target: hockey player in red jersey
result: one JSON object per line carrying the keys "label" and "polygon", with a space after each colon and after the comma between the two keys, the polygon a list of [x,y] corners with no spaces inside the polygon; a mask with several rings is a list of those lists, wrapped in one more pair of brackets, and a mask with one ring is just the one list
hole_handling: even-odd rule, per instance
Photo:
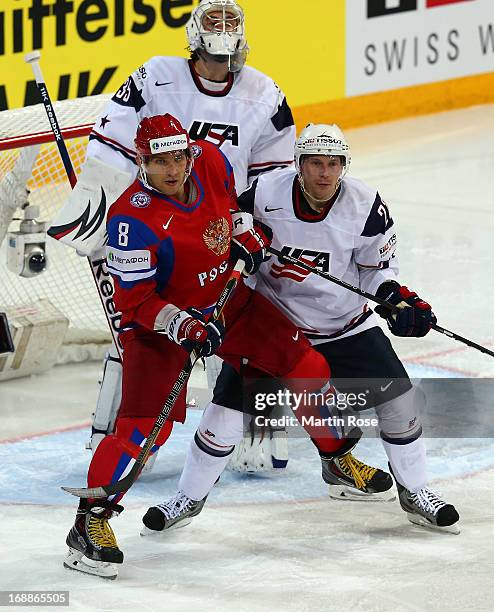
{"label": "hockey player in red jersey", "polygon": [[[178,118],[194,140],[204,139],[217,145],[233,165],[237,190],[240,194],[256,176],[291,163],[295,132],[294,120],[285,96],[273,79],[245,63],[249,48],[246,40],[244,11],[235,0],[203,0],[195,4],[185,28],[190,58],[156,55],[137,68],[120,87],[95,123],[89,141],[86,160],[76,187],[54,224],[63,225],[82,214],[88,205],[99,207],[102,189],[109,205],[133,181],[137,171],[134,139],[138,123],[146,117],[168,113]],[[94,414],[90,448],[94,453],[100,440],[113,429],[121,392],[121,367],[118,353],[114,347],[106,360],[98,401]],[[86,235],[64,235],[62,241],[71,245],[80,253],[91,255],[103,245],[104,223],[99,233],[92,225]],[[219,367],[217,359],[209,359],[207,370],[209,383],[212,388]],[[287,457],[286,443],[278,442],[278,459]]]}
{"label": "hockey player in red jersey", "polygon": [[[108,266],[115,282],[115,304],[122,311],[121,339],[124,350],[123,367],[123,391],[114,434],[104,437],[94,454],[88,472],[88,487],[95,487],[120,480],[131,468],[165,401],[193,348],[205,357],[217,353],[238,372],[242,362],[282,381],[290,388],[310,392],[330,393],[328,365],[298,330],[270,301],[241,282],[224,311],[224,323],[204,321],[221,293],[233,259],[244,259],[247,274],[254,274],[265,259],[270,240],[254,223],[252,215],[238,210],[232,169],[226,157],[212,144],[205,141],[192,142],[178,120],[169,115],[143,119],[136,136],[140,177],[118,198],[109,211],[107,223],[108,240],[107,253]],[[111,578],[117,575],[116,565],[124,560],[107,520],[122,510],[120,494],[101,500],[82,500],[73,526],[67,537],[69,552],[64,564],[69,568]],[[185,421],[185,397],[182,393],[156,441],[154,452],[169,438],[175,421]],[[318,447],[328,452],[348,445],[349,441],[336,439],[330,430],[322,432],[309,431]],[[208,442],[222,460],[233,451],[219,440]],[[199,512],[204,502],[200,500],[196,505]]]}

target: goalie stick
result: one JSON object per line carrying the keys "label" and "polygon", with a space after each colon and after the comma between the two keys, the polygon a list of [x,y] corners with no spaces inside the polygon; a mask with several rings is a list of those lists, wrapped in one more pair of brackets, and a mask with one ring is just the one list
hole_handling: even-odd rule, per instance
{"label": "goalie stick", "polygon": [[[392,304],[376,296],[350,284],[328,273],[319,270],[311,265],[271,247],[268,247],[269,252],[277,256],[281,262],[286,262],[313,273],[374,302],[387,308],[392,312],[396,312],[398,308]],[[494,352],[485,347],[440,326],[434,323],[430,328],[436,331],[479,351],[494,357]]]}
{"label": "goalie stick", "polygon": [[[39,51],[34,51],[24,56],[24,60],[30,64],[35,78],[55,141],[68,179],[72,188],[76,186],[77,178],[58,121],[57,117],[44,80],[39,62],[41,56]],[[87,259],[110,330],[117,353],[120,360],[122,356],[122,348],[118,337],[120,314],[115,309],[112,297],[108,295],[108,282],[113,287],[110,276],[106,268],[106,262],[104,257],[88,257]],[[105,218],[100,216],[99,223],[103,222]]]}
{"label": "goalie stick", "polygon": [[[81,498],[103,498],[127,491],[135,481],[144,465],[151,450],[176,401],[186,384],[194,366],[199,357],[194,350],[184,367],[179,374],[168,397],[159,414],[151,431],[130,472],[122,479],[110,484],[92,488],[79,488],[61,487],[64,491]],[[238,260],[219,297],[214,310],[209,320],[214,321],[220,317],[227,302],[233,293],[242,274],[245,264],[242,260]]]}

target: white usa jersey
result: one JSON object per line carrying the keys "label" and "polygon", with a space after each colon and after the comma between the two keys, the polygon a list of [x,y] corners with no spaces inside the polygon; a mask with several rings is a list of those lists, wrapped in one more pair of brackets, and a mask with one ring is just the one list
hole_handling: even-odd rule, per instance
{"label": "white usa jersey", "polygon": [[90,137],[87,155],[135,175],[137,171],[134,139],[139,122],[145,117],[168,113],[176,117],[188,131],[192,140],[208,140],[219,146],[234,168],[237,189],[240,194],[258,174],[292,163],[295,137],[295,128],[291,111],[282,92],[270,77],[246,65],[238,74],[229,73],[228,80],[223,86],[206,81],[197,74],[191,61],[184,58],[159,56],[153,58],[136,70],[116,93],[96,123]]}
{"label": "white usa jersey", "polygon": [[[381,199],[376,190],[353,178],[345,177],[327,209],[320,215],[309,209],[300,189],[296,171],[292,168],[286,168],[259,177],[239,199],[240,208],[253,212],[255,218],[270,226],[274,233],[273,247],[293,257],[299,258],[319,269],[367,292],[373,294],[384,281],[397,279],[398,266],[395,254],[396,240],[394,225],[387,206]],[[293,265],[281,262],[275,255],[262,265],[254,280],[256,289],[276,305],[299,327],[313,343],[332,340],[355,334],[377,325],[377,320],[366,299],[344,288]]]}

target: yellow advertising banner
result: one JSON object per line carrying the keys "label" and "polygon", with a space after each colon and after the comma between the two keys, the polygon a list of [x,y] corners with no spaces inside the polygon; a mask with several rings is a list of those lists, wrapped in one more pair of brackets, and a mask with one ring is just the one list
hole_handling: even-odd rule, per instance
{"label": "yellow advertising banner", "polygon": [[[187,55],[187,44],[184,26],[198,0],[2,0],[0,7],[0,110],[28,105],[39,101],[30,68],[23,60],[24,53],[40,49],[42,69],[53,99],[64,99],[115,91],[135,68],[154,55]],[[240,4],[245,9],[247,36],[251,50],[248,63],[270,75],[285,92],[292,106],[312,104],[345,97],[345,0],[311,0],[304,5],[292,1],[268,0],[242,0]]]}

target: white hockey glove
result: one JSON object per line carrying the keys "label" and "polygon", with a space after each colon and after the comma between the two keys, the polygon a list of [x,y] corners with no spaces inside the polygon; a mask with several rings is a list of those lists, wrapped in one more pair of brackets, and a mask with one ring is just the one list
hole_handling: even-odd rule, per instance
{"label": "white hockey glove", "polygon": [[84,165],[75,187],[61,209],[52,221],[47,233],[52,237],[77,250],[79,254],[89,256],[103,247],[105,243],[106,233],[106,217],[109,206],[128,188],[135,178],[130,173],[124,172],[95,158],[89,158]]}

